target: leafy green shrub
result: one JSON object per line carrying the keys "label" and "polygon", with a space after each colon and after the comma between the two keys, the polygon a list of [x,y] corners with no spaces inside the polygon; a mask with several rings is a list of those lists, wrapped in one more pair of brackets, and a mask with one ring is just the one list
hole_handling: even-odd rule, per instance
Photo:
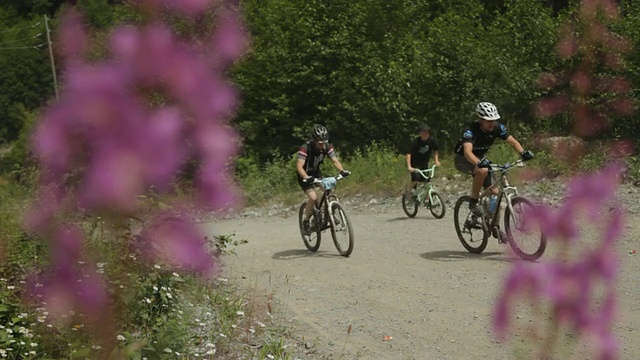
{"label": "leafy green shrub", "polygon": [[293,156],[289,159],[274,154],[273,159],[264,163],[260,163],[256,156],[249,155],[236,159],[236,180],[244,191],[246,203],[250,205],[261,203],[271,199],[275,196],[288,192],[293,192],[297,185],[295,166],[295,159]]}

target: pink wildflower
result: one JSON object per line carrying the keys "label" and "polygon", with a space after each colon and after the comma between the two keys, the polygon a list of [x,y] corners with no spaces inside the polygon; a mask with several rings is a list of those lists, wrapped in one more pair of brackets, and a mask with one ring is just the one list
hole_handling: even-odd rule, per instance
{"label": "pink wildflower", "polygon": [[[614,242],[621,237],[624,226],[622,212],[619,208],[609,208],[611,199],[616,192],[619,169],[615,166],[611,166],[600,173],[590,174],[576,178],[569,184],[564,204],[561,208],[555,211],[548,207],[538,209],[530,215],[544,233],[551,238],[576,243],[578,239],[578,215],[583,211],[587,216],[588,220],[599,225],[602,230],[602,239],[597,248],[584,252],[574,262],[562,260],[553,262],[531,264],[517,263],[513,267],[505,280],[496,305],[493,327],[500,338],[505,338],[508,332],[511,311],[516,298],[524,295],[529,297],[532,303],[538,303],[544,299],[551,304],[554,326],[568,325],[583,335],[591,335],[599,346],[600,359],[614,358],[617,350],[611,328],[614,322],[616,298],[615,286],[618,268],[618,260],[613,251]],[[602,299],[594,298],[600,288],[605,291]]]}
{"label": "pink wildflower", "polygon": [[[76,308],[100,311],[108,301],[108,295],[98,275],[83,274],[78,264],[83,257],[84,240],[80,231],[63,223],[66,215],[107,213],[107,220],[121,220],[139,211],[139,197],[151,188],[160,193],[171,192],[177,175],[195,160],[199,166],[195,181],[198,191],[191,200],[197,205],[221,207],[232,202],[236,195],[229,175],[231,158],[237,151],[239,142],[237,134],[227,123],[238,105],[238,93],[225,76],[228,66],[240,56],[246,47],[245,33],[233,8],[220,3],[219,22],[214,34],[203,41],[179,38],[172,33],[170,26],[162,23],[163,13],[196,18],[204,15],[214,3],[209,0],[138,0],[139,5],[147,12],[149,23],[139,27],[119,26],[108,36],[108,56],[98,61],[88,61],[89,37],[80,14],[72,10],[63,17],[59,42],[64,71],[64,88],[59,101],[46,110],[32,137],[32,146],[41,166],[40,191],[37,202],[27,217],[30,228],[51,239],[53,265],[41,294],[51,301],[57,313]],[[169,220],[161,213],[143,234],[140,247],[143,256],[152,256],[178,268],[209,274],[217,270],[215,255],[201,232],[190,220],[185,211]]]}

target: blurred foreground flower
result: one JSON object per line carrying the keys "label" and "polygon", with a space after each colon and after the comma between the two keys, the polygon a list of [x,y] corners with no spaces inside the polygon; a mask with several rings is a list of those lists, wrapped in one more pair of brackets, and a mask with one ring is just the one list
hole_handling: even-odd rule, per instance
{"label": "blurred foreground flower", "polygon": [[[496,305],[494,321],[494,328],[500,338],[507,337],[514,306],[519,303],[529,303],[539,310],[533,315],[537,322],[547,317],[538,309],[548,303],[550,309],[550,324],[537,334],[533,341],[539,345],[540,352],[535,358],[544,359],[553,358],[559,331],[564,326],[586,339],[594,340],[598,354],[597,359],[615,359],[617,352],[616,342],[611,329],[615,321],[616,287],[618,261],[614,251],[615,242],[622,235],[623,223],[622,209],[611,205],[616,190],[619,170],[615,165],[603,171],[579,177],[570,182],[563,207],[555,210],[543,206],[527,214],[530,225],[540,228],[550,239],[562,242],[565,252],[558,260],[535,263],[515,263],[505,281]],[[588,224],[602,230],[600,242],[596,244],[589,243],[588,250],[568,258],[569,249],[575,253],[580,237],[578,232]]]}
{"label": "blurred foreground flower", "polygon": [[[196,162],[197,168],[194,176],[195,192],[186,201],[191,207],[210,209],[230,205],[235,199],[228,160],[237,152],[238,136],[227,123],[238,105],[238,94],[226,77],[227,68],[243,54],[247,40],[234,8],[224,3],[205,0],[137,0],[140,11],[147,15],[147,23],[137,26],[116,26],[108,37],[108,55],[99,61],[89,60],[92,45],[81,15],[72,8],[63,16],[59,30],[59,54],[63,57],[64,87],[59,101],[45,111],[32,137],[32,147],[40,165],[40,185],[37,200],[27,215],[27,226],[52,242],[51,268],[36,279],[45,284],[37,292],[57,315],[72,310],[107,318],[110,298],[98,271],[86,273],[76,265],[80,263],[95,263],[101,259],[85,260],[85,236],[80,229],[65,223],[86,216],[101,216],[106,222],[115,224],[140,214],[140,198],[151,189],[162,194],[174,192],[178,175]],[[179,205],[170,220],[160,213],[143,232],[143,256],[150,264],[157,260],[176,268],[211,275],[217,268],[215,257],[183,206]],[[204,39],[177,37],[163,15],[182,16],[185,21],[200,19],[211,10],[216,14],[216,24]]]}
{"label": "blurred foreground flower", "polygon": [[[572,358],[558,338],[564,330],[579,337],[585,345],[591,345],[595,352],[587,358],[614,359],[618,357],[617,344],[613,331],[616,313],[617,280],[619,261],[615,251],[615,243],[623,235],[623,211],[615,197],[624,169],[614,163],[633,151],[629,142],[619,141],[610,145],[610,164],[603,170],[578,176],[569,183],[565,199],[558,209],[542,205],[527,215],[528,226],[541,229],[551,242],[560,248],[559,258],[552,260],[543,259],[540,263],[515,263],[506,277],[495,308],[494,329],[500,338],[507,338],[516,304],[530,304],[534,312],[532,345],[537,352],[531,356],[537,359]],[[562,113],[573,120],[572,136],[580,138],[563,152],[579,156],[567,157],[557,152],[551,155],[576,160],[585,152],[585,139],[600,135],[609,125],[613,116],[628,116],[634,108],[629,96],[631,88],[628,82],[614,73],[622,67],[622,54],[630,49],[629,42],[609,31],[603,21],[616,21],[619,17],[618,5],[612,0],[581,0],[579,4],[578,17],[561,30],[558,53],[561,58],[574,58],[579,68],[542,77],[540,84],[546,89],[568,85],[554,97],[541,100],[536,107],[537,114],[543,118]],[[599,239],[593,240],[584,229],[593,229]],[[587,249],[580,252],[581,244]]]}

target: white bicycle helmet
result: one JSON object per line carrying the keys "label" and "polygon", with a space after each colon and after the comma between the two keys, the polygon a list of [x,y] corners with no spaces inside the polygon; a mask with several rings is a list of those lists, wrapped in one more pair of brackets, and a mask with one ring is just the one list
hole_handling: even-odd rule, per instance
{"label": "white bicycle helmet", "polygon": [[314,124],[314,125],[311,131],[311,136],[314,140],[321,141],[328,141],[329,137],[328,131],[327,130],[323,125],[319,124]]}
{"label": "white bicycle helmet", "polygon": [[494,104],[487,102],[480,102],[476,108],[476,112],[479,117],[485,120],[490,121],[494,121],[500,119],[500,116],[496,107]]}

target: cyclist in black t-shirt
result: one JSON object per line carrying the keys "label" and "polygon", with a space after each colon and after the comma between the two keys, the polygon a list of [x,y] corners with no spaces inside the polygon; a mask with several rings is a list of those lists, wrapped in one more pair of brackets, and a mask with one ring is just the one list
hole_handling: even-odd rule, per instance
{"label": "cyclist in black t-shirt", "polygon": [[480,102],[475,109],[478,116],[478,121],[471,124],[464,132],[456,147],[455,167],[460,171],[466,173],[471,173],[473,177],[470,208],[476,215],[482,215],[482,210],[478,203],[478,197],[482,186],[488,188],[491,184],[491,177],[487,176],[490,163],[484,156],[494,142],[497,137],[509,143],[521,156],[524,161],[532,159],[534,155],[531,151],[525,151],[519,141],[509,134],[505,126],[497,121],[500,117],[497,108],[492,103],[484,102]]}
{"label": "cyclist in black t-shirt", "polygon": [[429,169],[429,161],[432,153],[433,153],[435,165],[440,166],[437,143],[435,139],[430,136],[430,127],[424,123],[418,129],[419,136],[414,139],[406,153],[407,168],[411,176],[411,180],[410,189],[415,189],[418,182],[423,182],[427,180],[418,173],[415,172],[415,169],[425,170]]}
{"label": "cyclist in black t-shirt", "polygon": [[328,142],[329,138],[328,131],[323,125],[315,124],[311,131],[311,138],[313,139],[308,141],[300,147],[297,154],[296,169],[298,179],[298,183],[308,197],[303,224],[306,231],[309,232],[309,218],[317,196],[313,186],[313,182],[315,178],[322,178],[320,166],[327,156],[342,176],[346,177],[351,173],[345,170],[335,154],[334,147]]}

